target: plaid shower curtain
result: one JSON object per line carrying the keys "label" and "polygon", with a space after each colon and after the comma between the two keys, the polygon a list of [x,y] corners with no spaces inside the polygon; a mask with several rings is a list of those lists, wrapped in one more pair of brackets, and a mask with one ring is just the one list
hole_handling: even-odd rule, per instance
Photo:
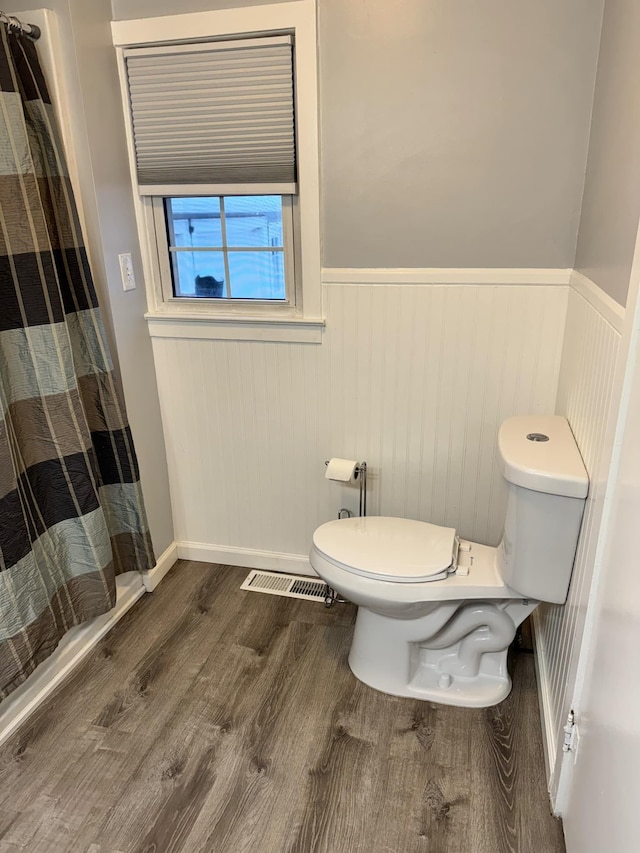
{"label": "plaid shower curtain", "polygon": [[108,349],[53,110],[33,42],[1,25],[0,37],[0,699],[17,687],[54,649],[67,629],[107,611],[115,604],[115,575],[127,571],[149,569],[154,563],[132,438]]}

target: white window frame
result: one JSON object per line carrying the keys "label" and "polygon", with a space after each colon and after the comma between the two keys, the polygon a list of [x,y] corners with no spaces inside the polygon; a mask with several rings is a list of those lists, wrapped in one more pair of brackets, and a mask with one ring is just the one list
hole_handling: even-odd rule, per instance
{"label": "white window frame", "polygon": [[[321,342],[324,323],[321,286],[317,50],[316,0],[291,0],[279,3],[126,21],[112,21],[113,41],[117,51],[138,233],[141,246],[148,310],[145,316],[152,337],[166,337]],[[297,140],[298,194],[291,197],[294,238],[293,256],[294,296],[287,305],[265,302],[256,305],[227,300],[167,298],[167,266],[169,262],[166,240],[158,239],[158,212],[153,197],[140,195],[137,188],[133,137],[130,124],[124,50],[131,47],[277,34],[293,33],[295,45],[296,136]],[[203,187],[193,194],[211,194]],[[185,196],[193,193],[191,188],[185,188]]]}

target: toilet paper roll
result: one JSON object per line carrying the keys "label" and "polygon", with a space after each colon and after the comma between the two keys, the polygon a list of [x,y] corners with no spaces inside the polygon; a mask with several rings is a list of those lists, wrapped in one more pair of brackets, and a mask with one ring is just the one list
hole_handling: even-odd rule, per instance
{"label": "toilet paper roll", "polygon": [[356,468],[359,463],[355,460],[351,460],[339,458],[331,458],[326,466],[325,477],[332,480],[344,482],[354,482],[356,475]]}

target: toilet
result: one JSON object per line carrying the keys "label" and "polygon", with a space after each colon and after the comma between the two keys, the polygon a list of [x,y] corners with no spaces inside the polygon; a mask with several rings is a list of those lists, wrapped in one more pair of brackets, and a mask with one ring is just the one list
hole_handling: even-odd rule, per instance
{"label": "toilet", "polygon": [[565,603],[589,484],[589,480],[567,419],[558,416],[520,416],[508,418],[499,428],[498,445],[502,474],[507,484],[507,505],[501,542],[496,548],[461,539],[454,528],[396,517],[365,517],[336,520],[323,524],[314,533],[309,563],[328,586],[359,607],[348,663],[356,678],[381,692],[459,706],[486,707],[504,700],[511,688],[506,655],[517,628],[540,602]]}

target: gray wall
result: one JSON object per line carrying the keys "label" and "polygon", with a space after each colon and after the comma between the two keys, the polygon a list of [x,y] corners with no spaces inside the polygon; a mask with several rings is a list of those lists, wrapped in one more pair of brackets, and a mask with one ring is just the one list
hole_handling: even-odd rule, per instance
{"label": "gray wall", "polygon": [[640,215],[640,5],[637,0],[606,0],[596,86],[586,180],[575,266],[622,305],[626,303],[632,260]]}
{"label": "gray wall", "polygon": [[[71,106],[71,120],[78,163],[81,197],[87,228],[86,240],[96,284],[111,341],[115,343],[128,413],[139,459],[142,485],[156,556],[160,555],[174,539],[165,447],[151,345],[143,315],[146,307],[124,132],[124,123],[116,64],[110,30],[111,9],[109,0],[49,0],[47,6],[56,12],[64,56],[63,75]],[[139,288],[126,294],[122,289],[117,254],[131,251]],[[12,14],[34,7],[33,0],[16,0],[11,5]]]}
{"label": "gray wall", "polygon": [[[330,267],[573,267],[584,175],[602,5],[602,0],[428,0],[318,0],[320,31],[323,230],[323,264]],[[114,18],[142,17],[246,4],[241,0],[113,0]]]}
{"label": "gray wall", "polygon": [[[126,402],[139,460],[142,485],[156,556],[160,555],[173,541],[173,524],[165,446],[151,342],[144,318],[146,302],[124,128],[124,119],[117,68],[110,27],[111,9],[109,0],[70,0],[78,66],[99,221],[99,238],[102,244],[102,255]],[[125,293],[122,288],[118,258],[121,252],[132,252],[138,285],[137,290]]]}
{"label": "gray wall", "polygon": [[488,0],[484,2],[349,0],[320,0],[320,32],[324,265],[336,267],[573,267],[583,182],[602,0]]}

